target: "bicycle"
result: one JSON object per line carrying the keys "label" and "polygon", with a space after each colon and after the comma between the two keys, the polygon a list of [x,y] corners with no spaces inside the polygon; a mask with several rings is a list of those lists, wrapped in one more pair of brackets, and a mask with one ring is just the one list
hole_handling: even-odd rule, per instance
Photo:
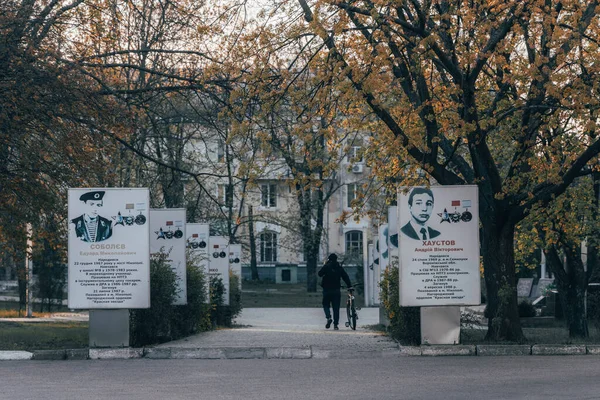
{"label": "bicycle", "polygon": [[352,330],[356,330],[356,322],[358,319],[357,308],[354,303],[355,299],[354,292],[354,288],[350,287],[352,288],[348,288],[348,292],[346,304],[346,309],[348,321],[345,324],[346,327],[350,327]]}

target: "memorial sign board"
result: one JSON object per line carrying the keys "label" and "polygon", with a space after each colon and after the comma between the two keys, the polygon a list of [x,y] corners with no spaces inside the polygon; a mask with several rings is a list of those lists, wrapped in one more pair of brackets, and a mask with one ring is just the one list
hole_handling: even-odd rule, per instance
{"label": "memorial sign board", "polygon": [[69,223],[68,238],[68,308],[73,309],[133,309],[150,307],[150,260],[149,237],[149,189],[109,188],[73,188],[68,190],[68,219]]}
{"label": "memorial sign board", "polygon": [[[208,267],[209,265],[208,250],[209,234],[210,228],[209,224],[197,223],[191,223],[186,225],[187,243],[188,251],[191,258],[192,264],[201,270],[204,276],[208,279],[209,273]],[[208,304],[210,302],[208,286],[207,289],[205,302]]]}
{"label": "memorial sign board", "polygon": [[518,297],[529,297],[531,293],[531,291],[533,284],[533,278],[520,278],[518,279],[517,288],[517,293]]}
{"label": "memorial sign board", "polygon": [[218,236],[211,236],[209,239],[209,278],[220,278],[222,281],[225,288],[223,299],[225,305],[229,305],[230,284],[229,273],[229,257],[228,240],[226,237]]}
{"label": "memorial sign board", "polygon": [[479,237],[479,223],[478,190],[477,186],[432,186],[431,188],[415,187],[405,190],[400,190],[398,200],[398,230],[400,262],[400,306],[425,306],[476,305],[480,304]]}
{"label": "memorial sign board", "polygon": [[388,209],[388,236],[387,240],[388,252],[388,265],[396,265],[399,261],[399,252],[398,217],[398,206],[390,206]]}
{"label": "memorial sign board", "polygon": [[544,296],[545,294],[545,289],[550,285],[554,283],[554,278],[540,278],[538,282],[536,290],[536,296]]}
{"label": "memorial sign board", "polygon": [[232,272],[238,276],[238,284],[241,289],[242,281],[242,244],[229,244],[229,267]]}
{"label": "memorial sign board", "polygon": [[383,224],[379,226],[378,233],[378,262],[380,274],[383,274],[387,268],[389,260],[388,239],[388,224]]}
{"label": "memorial sign board", "polygon": [[153,256],[158,256],[162,253],[166,260],[177,276],[177,294],[173,304],[178,305],[183,305],[187,304],[187,285],[186,262],[186,211],[183,207],[179,209],[151,209],[150,214],[150,218],[151,238],[150,242],[151,252]]}

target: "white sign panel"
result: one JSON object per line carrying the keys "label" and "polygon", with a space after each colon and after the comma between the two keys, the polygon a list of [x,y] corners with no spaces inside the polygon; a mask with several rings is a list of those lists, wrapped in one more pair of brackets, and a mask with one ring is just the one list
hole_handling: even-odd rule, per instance
{"label": "white sign panel", "polygon": [[387,241],[388,233],[388,224],[381,224],[378,229],[378,238],[376,243],[374,267],[376,284],[375,291],[375,301],[378,305],[381,301],[380,297],[381,291],[381,282],[383,278],[383,275],[388,266],[389,254]]}
{"label": "white sign panel", "polygon": [[401,189],[398,198],[398,209],[400,256],[400,306],[480,305],[478,186],[434,186],[430,188],[418,187],[411,188],[406,194]]}
{"label": "white sign panel", "polygon": [[151,209],[150,214],[150,250],[153,255],[162,253],[166,255],[166,262],[171,266],[177,277],[177,294],[173,304],[178,305],[183,305],[187,304],[187,286],[186,263],[186,210],[182,208],[180,209]]}
{"label": "white sign panel", "polygon": [[221,278],[225,289],[223,296],[224,305],[229,305],[230,282],[229,277],[229,257],[228,240],[226,237],[218,236],[211,236],[209,239],[209,276],[211,277]]}
{"label": "white sign panel", "polygon": [[186,225],[187,243],[188,251],[194,265],[202,271],[205,278],[207,286],[206,289],[206,297],[205,301],[208,305],[210,301],[209,294],[209,274],[208,267],[209,262],[208,255],[209,257],[208,248],[210,224],[192,223]]}
{"label": "white sign panel", "polygon": [[383,275],[384,271],[387,269],[389,260],[388,237],[388,224],[383,224],[379,226],[378,233],[378,248],[379,258],[378,262],[381,275]]}
{"label": "white sign panel", "polygon": [[388,265],[396,265],[399,261],[399,257],[398,224],[398,206],[390,206],[388,209],[388,257]]}
{"label": "white sign panel", "polygon": [[103,188],[93,188],[77,189],[73,188],[68,190],[68,219],[69,223],[68,242],[68,308],[73,309],[133,309],[150,307],[149,193],[147,189]]}
{"label": "white sign panel", "polygon": [[239,277],[238,284],[241,290],[242,278],[242,244],[229,244],[229,267],[232,272],[236,274]]}

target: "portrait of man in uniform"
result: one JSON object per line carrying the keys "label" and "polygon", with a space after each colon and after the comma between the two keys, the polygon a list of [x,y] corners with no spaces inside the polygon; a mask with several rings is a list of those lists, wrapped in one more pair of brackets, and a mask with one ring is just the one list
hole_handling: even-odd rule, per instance
{"label": "portrait of man in uniform", "polygon": [[112,222],[98,214],[103,205],[104,191],[91,191],[80,196],[79,200],[83,202],[85,209],[85,213],[71,220],[75,227],[75,231],[78,238],[85,242],[100,242],[112,237]]}
{"label": "portrait of man in uniform", "polygon": [[404,235],[416,240],[426,240],[438,237],[441,233],[428,225],[427,223],[433,211],[434,201],[434,197],[431,190],[426,188],[418,187],[412,190],[408,199],[409,210],[411,215],[411,220],[401,228],[401,231]]}

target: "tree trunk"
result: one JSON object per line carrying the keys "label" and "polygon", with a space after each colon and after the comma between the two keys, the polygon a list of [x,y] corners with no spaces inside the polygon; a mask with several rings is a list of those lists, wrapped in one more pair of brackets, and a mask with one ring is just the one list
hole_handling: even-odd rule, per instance
{"label": "tree trunk", "polygon": [[184,207],[183,192],[183,181],[181,178],[181,173],[177,171],[161,168],[164,175],[161,180],[162,182],[163,195],[166,208],[180,208]]}
{"label": "tree trunk", "polygon": [[313,293],[317,291],[317,270],[318,256],[318,252],[311,252],[306,259],[307,277],[307,292],[311,292]]}
{"label": "tree trunk", "polygon": [[581,246],[570,242],[570,244],[563,247],[566,257],[566,265],[564,265],[556,248],[552,248],[548,253],[547,259],[550,267],[556,279],[558,292],[569,332],[569,337],[574,338],[584,338],[589,337],[589,333],[585,311],[585,293],[587,286],[587,277],[581,257]]}
{"label": "tree trunk", "polygon": [[[323,196],[322,191],[318,189],[318,201],[312,201],[311,190],[304,189],[297,185],[297,196],[300,207],[300,229],[302,236],[304,253],[306,262],[307,274],[307,292],[312,293],[317,292],[317,269],[318,259],[323,228]],[[316,223],[313,230],[311,217],[316,214]]]}
{"label": "tree trunk", "polygon": [[[598,235],[591,235],[587,240],[587,260],[588,282],[600,282],[600,256],[598,252]],[[592,217],[594,220],[598,220],[598,210],[600,206],[600,172],[595,171],[592,175],[593,183],[593,194],[595,199],[594,204],[595,206],[592,210]]]}
{"label": "tree trunk", "polygon": [[260,280],[257,267],[256,244],[254,232],[253,217],[253,207],[248,205],[248,223],[249,231],[250,253],[251,280],[256,281]]}
{"label": "tree trunk", "polygon": [[561,295],[561,302],[565,315],[570,338],[585,338],[589,337],[589,333],[585,311],[585,289],[577,284],[571,284],[564,288],[559,287],[559,292]]}
{"label": "tree trunk", "polygon": [[508,222],[506,218],[495,218],[491,215],[482,213],[481,219],[483,227],[482,249],[485,279],[487,292],[487,299],[486,316],[488,320],[488,329],[486,340],[495,341],[504,340],[518,342],[523,342],[525,338],[521,328],[518,312],[518,303],[516,285],[516,274],[514,262],[514,226]]}

